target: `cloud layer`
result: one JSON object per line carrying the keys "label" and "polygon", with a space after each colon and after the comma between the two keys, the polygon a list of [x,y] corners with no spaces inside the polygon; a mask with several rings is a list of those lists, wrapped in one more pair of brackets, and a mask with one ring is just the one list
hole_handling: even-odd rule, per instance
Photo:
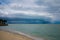
{"label": "cloud layer", "polygon": [[4,17],[8,17],[13,18],[11,17],[15,18],[13,17],[22,18],[35,18],[40,19],[42,17],[43,18],[47,18],[45,19],[50,18],[52,22],[53,21],[60,20],[59,16],[60,18],[60,1],[58,0],[0,0],[0,16]]}

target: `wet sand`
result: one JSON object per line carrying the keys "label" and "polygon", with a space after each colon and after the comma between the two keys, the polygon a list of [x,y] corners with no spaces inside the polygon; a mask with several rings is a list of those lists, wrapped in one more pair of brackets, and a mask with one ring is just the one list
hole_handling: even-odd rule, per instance
{"label": "wet sand", "polygon": [[0,31],[0,40],[33,40],[33,39],[23,35],[11,33],[12,32]]}

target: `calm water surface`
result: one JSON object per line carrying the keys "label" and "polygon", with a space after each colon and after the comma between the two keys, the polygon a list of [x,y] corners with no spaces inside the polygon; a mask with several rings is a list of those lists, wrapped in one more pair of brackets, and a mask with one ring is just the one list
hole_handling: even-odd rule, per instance
{"label": "calm water surface", "polygon": [[25,33],[31,35],[41,37],[45,37],[49,39],[50,40],[60,40],[60,25],[58,24],[9,24],[9,26],[4,26],[0,27],[0,29],[6,29],[13,30]]}

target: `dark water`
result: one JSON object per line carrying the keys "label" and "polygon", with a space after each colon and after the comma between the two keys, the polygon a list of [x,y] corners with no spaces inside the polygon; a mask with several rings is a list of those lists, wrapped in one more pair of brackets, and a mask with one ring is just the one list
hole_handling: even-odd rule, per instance
{"label": "dark water", "polygon": [[60,25],[58,24],[9,24],[9,26],[4,26],[0,27],[0,29],[7,29],[19,31],[27,34],[40,37],[44,37],[50,40],[60,40]]}

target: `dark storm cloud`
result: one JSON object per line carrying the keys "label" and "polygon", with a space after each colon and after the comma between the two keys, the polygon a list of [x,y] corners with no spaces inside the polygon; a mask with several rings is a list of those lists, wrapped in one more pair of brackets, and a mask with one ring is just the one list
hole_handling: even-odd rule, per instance
{"label": "dark storm cloud", "polygon": [[[0,0],[0,15],[7,16],[7,17],[11,17],[11,18],[14,17],[14,18],[17,17],[17,18],[27,18],[28,17],[28,18],[32,18],[32,19],[35,18],[35,19],[40,19],[40,18],[43,18],[44,20],[46,19],[47,20],[47,19],[52,19],[48,21],[54,22],[54,21],[60,20],[59,16],[60,17],[60,0]],[[46,18],[44,19],[44,18]],[[2,14],[1,13],[2,13]]]}

